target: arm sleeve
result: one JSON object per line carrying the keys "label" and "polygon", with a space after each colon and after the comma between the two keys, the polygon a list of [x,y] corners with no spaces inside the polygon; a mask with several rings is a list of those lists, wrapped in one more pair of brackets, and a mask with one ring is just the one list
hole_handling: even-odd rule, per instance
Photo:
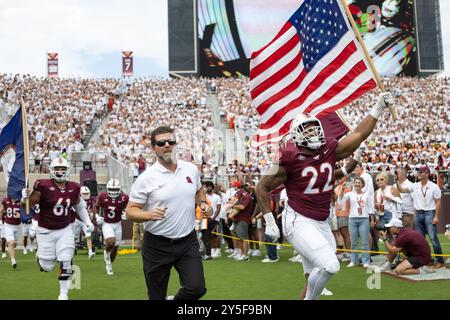
{"label": "arm sleeve", "polygon": [[36,181],[33,186],[33,190],[40,192],[41,192],[41,189],[40,180],[36,180]]}
{"label": "arm sleeve", "polygon": [[[279,151],[278,158],[278,164],[284,168],[286,172],[287,173],[288,173],[292,159],[291,161],[291,152],[287,149],[282,149]],[[275,162],[274,164],[276,164]]]}
{"label": "arm sleeve", "polygon": [[439,187],[436,187],[433,193],[433,198],[436,199],[441,199],[442,195],[441,190],[440,191]]}
{"label": "arm sleeve", "polygon": [[394,246],[398,248],[403,248],[404,244],[405,244],[405,240],[404,236],[401,236],[397,237],[397,238],[394,243]]}
{"label": "arm sleeve", "polygon": [[80,218],[86,225],[92,224],[91,219],[90,221],[89,215],[86,209],[87,207],[86,203],[84,199],[80,198],[80,202],[77,204],[73,206],[73,207]]}
{"label": "arm sleeve", "polygon": [[198,169],[196,169],[194,179],[195,179],[196,187],[196,191],[199,191],[202,187],[200,176],[200,173]]}
{"label": "arm sleeve", "polygon": [[244,196],[246,197],[242,197],[239,202],[239,205],[244,205],[242,206],[246,207],[252,202],[252,198],[249,196]]}
{"label": "arm sleeve", "polygon": [[143,204],[147,202],[147,200],[149,193],[147,188],[145,184],[147,182],[144,180],[144,176],[142,173],[137,179],[133,185],[131,191],[130,195],[129,200],[136,203]]}

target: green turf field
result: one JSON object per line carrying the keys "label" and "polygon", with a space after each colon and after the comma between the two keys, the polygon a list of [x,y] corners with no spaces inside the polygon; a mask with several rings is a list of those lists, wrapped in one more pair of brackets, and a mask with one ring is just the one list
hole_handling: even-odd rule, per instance
{"label": "green turf field", "polygon": [[[246,262],[238,262],[225,257],[204,262],[208,292],[203,299],[262,299],[277,300],[282,299],[293,300],[298,299],[299,292],[304,283],[301,264],[288,262],[293,253],[291,248],[279,250],[280,262],[271,264],[260,263],[263,257],[255,257]],[[94,260],[88,260],[86,252],[82,251],[75,256],[74,264],[81,268],[81,289],[69,291],[69,299],[146,299],[146,289],[142,269],[142,262],[139,254],[119,255],[113,265],[115,276],[106,276],[102,252],[98,252]],[[368,290],[367,281],[370,276],[363,267],[346,268],[346,264],[341,264],[341,270],[330,282],[326,288],[334,292],[334,296],[321,296],[324,300],[337,299],[450,299],[450,280],[422,282],[411,282],[398,279],[388,275],[381,275],[380,289]],[[13,270],[8,258],[0,260],[0,299],[56,299],[59,293],[58,276],[57,271],[50,273],[39,272],[34,253],[24,256],[20,249],[17,253],[18,268]],[[177,273],[173,269],[169,287],[168,295],[174,295],[179,287]],[[450,254],[450,241],[441,237],[444,253]]]}

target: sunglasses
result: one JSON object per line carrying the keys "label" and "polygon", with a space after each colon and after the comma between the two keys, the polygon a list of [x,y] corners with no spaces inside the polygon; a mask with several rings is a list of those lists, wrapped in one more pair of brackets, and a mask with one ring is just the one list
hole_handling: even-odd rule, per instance
{"label": "sunglasses", "polygon": [[174,140],[158,140],[160,141],[156,141],[155,140],[154,145],[157,145],[159,147],[164,147],[166,144],[167,143],[171,146],[172,146],[176,144],[176,141]]}

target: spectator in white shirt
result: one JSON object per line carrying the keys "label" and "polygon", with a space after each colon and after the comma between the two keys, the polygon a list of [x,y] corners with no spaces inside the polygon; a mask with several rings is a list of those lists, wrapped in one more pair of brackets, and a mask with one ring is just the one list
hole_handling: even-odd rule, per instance
{"label": "spectator in white shirt", "polygon": [[212,216],[208,220],[208,227],[206,231],[207,235],[211,241],[210,242],[210,247],[206,249],[206,257],[204,257],[207,261],[209,258],[208,257],[216,258],[221,256],[220,245],[218,236],[211,232],[216,231],[219,221],[219,216],[221,209],[221,197],[214,192],[214,183],[211,181],[205,181],[204,185],[206,189],[206,196],[210,204],[209,204],[212,209]]}
{"label": "spectator in white shirt", "polygon": [[[401,210],[402,217],[401,218],[403,222],[404,227],[409,228],[414,228],[414,222],[415,212],[412,194],[411,192],[400,193],[402,201]],[[407,179],[407,169],[403,167],[398,167],[395,173],[397,175],[398,181],[400,186],[405,189],[412,190],[414,184]]]}
{"label": "spectator in white shirt", "polygon": [[[358,250],[358,243],[361,242],[361,249],[367,251],[369,250],[369,234],[370,230],[369,213],[369,209],[367,205],[370,201],[369,195],[361,190],[363,189],[365,183],[363,177],[356,177],[353,182],[354,186],[354,190],[345,194],[344,198],[346,202],[346,206],[349,212],[349,226],[351,245],[351,250]],[[351,252],[351,261],[348,267],[352,267],[359,264],[359,256],[357,252]],[[369,267],[370,261],[370,254],[367,252],[362,252],[362,263],[365,268]]]}

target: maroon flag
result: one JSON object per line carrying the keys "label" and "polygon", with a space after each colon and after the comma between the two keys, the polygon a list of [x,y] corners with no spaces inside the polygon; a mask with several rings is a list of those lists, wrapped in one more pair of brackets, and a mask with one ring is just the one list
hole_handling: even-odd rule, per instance
{"label": "maroon flag", "polygon": [[133,76],[133,51],[122,51],[122,75],[125,76]]}
{"label": "maroon flag", "polygon": [[[301,0],[299,8],[286,23],[276,37],[266,46],[252,54],[250,65],[250,84],[252,104],[261,116],[261,125],[252,142],[254,146],[269,142],[277,142],[288,134],[291,122],[298,114],[306,112],[316,116],[324,123],[325,131],[335,137],[345,135],[339,128],[348,130],[339,117],[333,113],[361,96],[366,92],[376,87],[376,81],[345,15],[345,11],[338,0]],[[332,120],[325,120],[329,114]],[[328,125],[337,127],[328,129]]]}
{"label": "maroon flag", "polygon": [[58,77],[58,53],[47,53],[48,71],[48,77]]}

